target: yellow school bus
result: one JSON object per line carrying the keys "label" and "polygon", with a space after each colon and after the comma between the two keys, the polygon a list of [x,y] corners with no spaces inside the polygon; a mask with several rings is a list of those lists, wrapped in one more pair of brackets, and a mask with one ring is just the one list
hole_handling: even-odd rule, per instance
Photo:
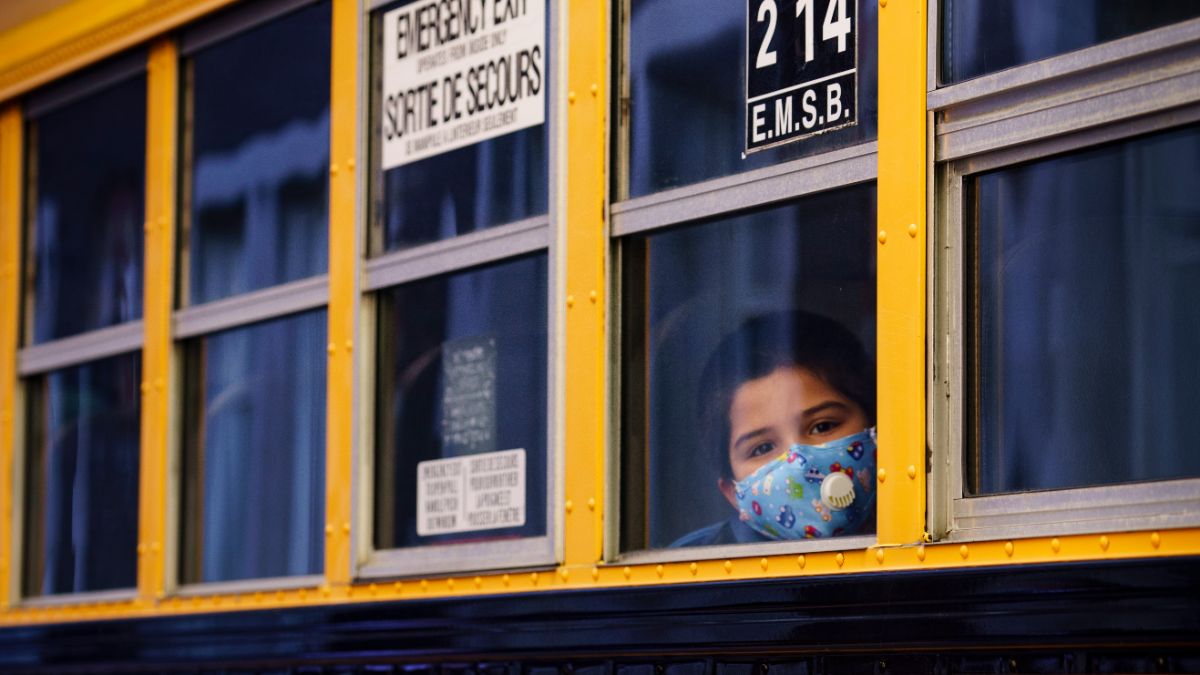
{"label": "yellow school bus", "polygon": [[727,675],[782,673],[1200,672],[1200,138],[1200,6],[1186,0],[607,0],[8,0],[0,10],[0,662],[3,672],[415,672],[436,674]]}

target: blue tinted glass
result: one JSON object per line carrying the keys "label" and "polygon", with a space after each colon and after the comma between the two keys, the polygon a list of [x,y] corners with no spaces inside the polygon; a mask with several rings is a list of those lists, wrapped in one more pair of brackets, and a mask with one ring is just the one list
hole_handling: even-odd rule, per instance
{"label": "blue tinted glass", "polygon": [[704,3],[702,8],[691,0],[630,0],[628,76],[630,85],[628,167],[629,176],[628,197],[637,197],[660,190],[724,176],[874,139],[876,135],[877,99],[877,2],[860,0],[857,7],[858,67],[858,125],[743,156],[745,136],[747,2],[730,1]]}
{"label": "blue tinted glass", "polygon": [[189,303],[197,304],[324,273],[327,267],[330,59],[331,35],[329,2],[321,2],[201,50],[190,61],[192,122],[189,218]]}
{"label": "blue tinted glass", "polygon": [[139,319],[142,313],[143,221],[145,144],[146,78],[143,74],[36,118],[31,125],[32,183],[34,254],[33,266],[33,342],[42,342]]}
{"label": "blue tinted glass", "polygon": [[1200,268],[1200,128],[1189,127],[981,175],[976,181],[978,242],[977,453],[968,453],[967,484],[977,494],[1200,476],[1200,429],[1193,420],[1200,407]]}
{"label": "blue tinted glass", "polygon": [[1014,0],[999,2],[988,0],[942,0],[941,17],[942,48],[940,83],[949,84],[1200,16],[1200,4],[1192,0]]}
{"label": "blue tinted glass", "polygon": [[[758,356],[775,352],[765,349],[740,350],[722,362],[729,339],[750,322],[782,318],[782,351],[799,350],[790,340],[803,338],[801,326],[811,323],[832,330],[856,359],[842,368],[848,397],[861,403],[866,423],[874,421],[873,368],[868,355],[874,353],[876,276],[874,252],[875,188],[867,185],[811,196],[789,205],[741,216],[624,239],[622,257],[625,312],[622,321],[623,404],[622,547],[627,550],[668,547],[690,533],[687,545],[764,541],[759,537],[738,538],[737,513],[718,488],[718,478],[744,479],[730,464],[728,394],[756,375]],[[805,363],[808,354],[787,353],[788,364]],[[799,310],[824,318],[813,320],[791,316]],[[865,352],[851,350],[857,340]]]}
{"label": "blue tinted glass", "polygon": [[194,379],[203,389],[192,393],[191,421],[186,432],[187,455],[184,523],[186,538],[183,577],[188,582],[205,582],[321,573],[323,556],[326,354],[325,350],[326,312],[319,310],[221,332],[197,340],[189,347]]}
{"label": "blue tinted glass", "polygon": [[31,596],[136,587],[139,466],[140,352],[55,371],[34,379],[30,417],[31,446],[28,461],[29,508],[25,541],[25,588]]}
{"label": "blue tinted glass", "polygon": [[[544,214],[548,207],[548,124],[542,124],[384,171],[377,175],[374,219],[382,239],[374,243],[375,253],[402,249]],[[550,72],[553,54],[548,53],[543,56],[544,70],[541,81],[547,86],[553,76]],[[551,91],[543,85],[542,94],[547,102],[546,119],[550,116],[548,105]],[[384,35],[378,34],[374,48],[381,53]],[[378,146],[380,123],[373,128]],[[403,1],[387,9],[411,4]]]}
{"label": "blue tinted glass", "polygon": [[[401,286],[381,292],[378,423],[376,453],[376,547],[395,548],[456,541],[536,536],[546,534],[547,362],[547,255],[540,254]],[[426,536],[417,535],[417,479],[419,462],[523,448],[525,456],[525,526]]]}

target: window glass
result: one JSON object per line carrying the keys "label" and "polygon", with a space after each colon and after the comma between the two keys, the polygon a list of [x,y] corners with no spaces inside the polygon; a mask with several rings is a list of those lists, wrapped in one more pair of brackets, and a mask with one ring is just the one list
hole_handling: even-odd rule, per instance
{"label": "window glass", "polygon": [[[373,124],[375,173],[374,227],[377,239],[372,242],[372,253],[400,250],[547,213],[548,205],[548,124],[539,124],[383,171],[380,147],[383,121],[379,119],[383,93],[376,89],[376,102],[371,106],[377,122]],[[536,90],[546,101],[544,115],[549,120],[549,89],[552,62],[547,27],[541,69],[535,73],[530,70],[529,91]],[[384,41],[395,37],[384,34],[377,19],[374,43],[378,87],[382,80]],[[472,92],[476,86],[486,89],[487,77],[515,83],[505,68],[488,70],[489,75],[470,75]],[[391,11],[415,3],[401,1],[376,14],[377,18]],[[537,0],[549,11],[549,0]],[[464,63],[475,63],[478,59],[467,59]],[[427,54],[438,55],[433,48]],[[414,0],[432,5],[428,0]],[[520,4],[528,8],[533,2]],[[483,119],[476,117],[465,123]]]}
{"label": "window glass", "polygon": [[[628,59],[629,97],[628,197],[634,197],[765,166],[874,139],[876,135],[877,85],[876,68],[877,2],[865,1],[856,4],[858,62],[857,125],[745,155],[745,135],[747,3],[743,2],[706,2],[702,11],[690,0],[630,0]],[[818,34],[821,16],[817,14]]]}
{"label": "window glass", "polygon": [[200,50],[189,60],[191,117],[189,194],[185,211],[188,222],[188,302],[197,304],[324,273],[327,268],[327,240],[331,21],[329,2],[320,2]]}
{"label": "window glass", "polygon": [[144,166],[145,156],[146,77],[141,74],[35,118],[30,124],[30,200],[34,243],[32,340],[35,344],[142,318],[142,303]]}
{"label": "window glass", "polygon": [[193,385],[188,394],[189,428],[185,428],[184,545],[183,574],[184,582],[206,582],[320,573],[323,566],[326,355],[326,311],[317,310],[208,335],[187,344],[188,374]]}
{"label": "window glass", "polygon": [[140,353],[132,353],[54,371],[34,378],[31,383],[25,549],[24,587],[26,595],[48,595],[136,587],[139,463]]}
{"label": "window glass", "polygon": [[547,255],[542,253],[396,287],[380,293],[376,465],[375,546],[380,549],[546,535],[547,371]]}
{"label": "window glass", "polygon": [[1200,206],[1195,188],[1200,180],[1200,128],[1192,126],[984,174],[974,179],[977,238],[977,320],[974,352],[977,361],[976,451],[967,453],[966,482],[971,495],[1200,476],[1200,432],[1193,419],[1200,405]]}
{"label": "window glass", "polygon": [[989,0],[941,0],[941,84],[949,84],[1200,16],[1200,3],[1190,0],[1030,0],[1020,2],[996,2]]}
{"label": "window glass", "polygon": [[[875,189],[865,185],[811,196],[785,206],[626,239],[622,243],[623,324],[622,345],[622,548],[628,549],[727,544],[872,532],[874,523],[874,455],[871,434],[859,435],[874,424],[875,259],[874,255]],[[770,479],[757,471],[786,452],[791,459],[767,469]],[[834,507],[821,501],[826,479]],[[793,448],[832,443],[825,451]]]}

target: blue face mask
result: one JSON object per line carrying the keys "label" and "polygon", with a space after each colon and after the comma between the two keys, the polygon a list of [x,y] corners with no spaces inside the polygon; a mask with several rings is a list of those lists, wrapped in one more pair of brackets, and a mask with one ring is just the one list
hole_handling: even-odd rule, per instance
{"label": "blue face mask", "polygon": [[769,538],[783,540],[824,537],[858,533],[874,511],[874,487],[876,456],[874,428],[820,445],[794,444],[785,452],[734,485],[740,517],[749,527]]}

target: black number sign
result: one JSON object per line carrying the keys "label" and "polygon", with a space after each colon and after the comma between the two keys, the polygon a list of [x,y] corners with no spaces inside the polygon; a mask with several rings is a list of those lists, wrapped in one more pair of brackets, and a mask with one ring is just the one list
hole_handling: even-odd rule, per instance
{"label": "black number sign", "polygon": [[857,21],[857,0],[748,0],[747,33],[746,151],[750,152],[856,123],[857,63],[856,35]]}

